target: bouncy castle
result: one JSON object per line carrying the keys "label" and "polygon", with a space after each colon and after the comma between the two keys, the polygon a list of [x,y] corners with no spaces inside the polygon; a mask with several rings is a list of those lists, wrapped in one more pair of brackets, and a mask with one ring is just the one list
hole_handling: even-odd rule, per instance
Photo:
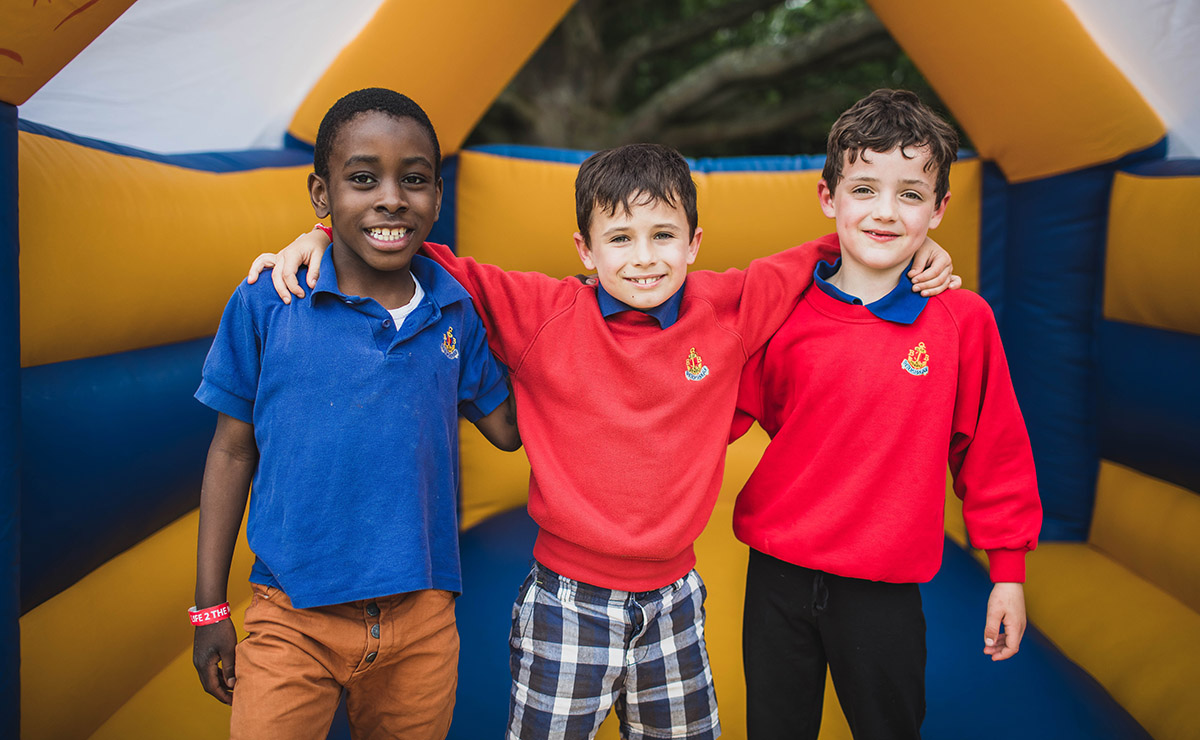
{"label": "bouncy castle", "polygon": [[[430,111],[446,155],[443,213],[431,239],[500,266],[564,276],[581,272],[572,246],[574,174],[587,152],[499,146],[461,148],[474,123],[571,5],[570,0],[430,3],[411,0],[318,0],[22,0],[0,8],[0,329],[0,631],[0,737],[198,740],[228,736],[228,708],[202,692],[191,663],[192,629],[183,614],[192,603],[199,485],[215,415],[192,398],[223,305],[256,254],[285,245],[314,220],[304,191],[317,127],[329,104],[350,90],[377,85],[406,92]],[[1187,220],[1200,196],[1200,6],[1189,0],[1024,0],[984,3],[870,1],[871,7],[925,75],[978,149],[953,166],[951,208],[934,237],[950,250],[966,287],[981,293],[995,311],[1033,446],[1045,516],[1039,547],[1028,559],[1028,631],[1017,658],[994,665],[981,654],[988,576],[965,536],[959,502],[948,485],[945,554],[940,574],[922,587],[928,630],[926,738],[1149,738],[1183,740],[1200,736],[1194,701],[1200,673],[1200,423],[1200,293],[1190,283],[1200,264]],[[493,737],[502,732],[508,705],[508,634],[511,602],[528,567],[535,528],[523,509],[529,469],[523,454],[493,451],[469,425],[462,430],[460,520],[465,589],[457,604],[462,646],[453,739]],[[782,156],[691,160],[705,237],[697,268],[722,270],[831,231],[814,197],[823,158]],[[727,738],[745,737],[739,633],[747,551],[730,530],[733,500],[767,442],[758,428],[731,446],[721,498],[696,551],[709,588],[707,639]],[[229,595],[239,622],[249,596],[250,553],[243,543],[235,558]],[[821,738],[850,737],[831,688]],[[618,737],[610,717],[599,737]],[[348,736],[339,717],[330,737]]]}

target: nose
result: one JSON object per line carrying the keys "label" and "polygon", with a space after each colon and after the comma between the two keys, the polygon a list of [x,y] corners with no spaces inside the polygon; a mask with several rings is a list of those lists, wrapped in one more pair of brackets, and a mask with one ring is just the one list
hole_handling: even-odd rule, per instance
{"label": "nose", "polygon": [[892,198],[886,197],[878,197],[875,202],[874,215],[878,220],[888,221],[895,220],[897,211],[895,203]]}
{"label": "nose", "polygon": [[403,186],[399,183],[384,181],[375,189],[376,199],[375,210],[390,213],[402,212],[408,208]]}
{"label": "nose", "polygon": [[647,239],[636,239],[634,242],[634,251],[633,255],[635,264],[642,265],[653,263],[655,260],[655,254],[652,242]]}

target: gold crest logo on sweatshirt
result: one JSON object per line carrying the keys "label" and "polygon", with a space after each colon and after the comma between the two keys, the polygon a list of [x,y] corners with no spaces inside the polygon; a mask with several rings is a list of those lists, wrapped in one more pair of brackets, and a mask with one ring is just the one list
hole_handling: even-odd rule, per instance
{"label": "gold crest logo on sweatshirt", "polygon": [[909,350],[907,358],[901,362],[901,367],[908,373],[915,376],[923,376],[929,373],[929,369],[928,364],[930,359],[924,342],[920,342],[917,346]]}
{"label": "gold crest logo on sweatshirt", "polygon": [[694,347],[692,347],[686,360],[685,369],[685,378],[691,381],[699,381],[708,376],[709,372],[708,367],[704,365],[702,359]]}
{"label": "gold crest logo on sweatshirt", "polygon": [[451,360],[459,358],[459,353],[457,349],[457,344],[453,332],[453,328],[451,327],[444,333],[440,348],[443,354]]}

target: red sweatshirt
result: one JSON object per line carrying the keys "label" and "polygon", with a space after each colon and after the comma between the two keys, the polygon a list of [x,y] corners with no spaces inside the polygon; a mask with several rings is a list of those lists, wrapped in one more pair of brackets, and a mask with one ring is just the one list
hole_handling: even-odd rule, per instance
{"label": "red sweatshirt", "polygon": [[953,474],[955,492],[964,502],[964,516],[972,545],[987,550],[993,582],[1024,582],[1024,553],[1035,548],[1042,515],[1030,445],[991,310],[980,296],[965,290],[947,291],[931,299],[911,326],[883,321],[862,306],[842,302],[818,289],[810,289],[768,346],[748,363],[739,397],[735,435],[749,426],[742,413],[757,419],[773,439],[737,500],[733,519],[736,536],[751,547],[790,563],[843,576],[896,583],[929,581],[940,567],[943,546],[946,460]]}
{"label": "red sweatshirt", "polygon": [[469,290],[485,323],[491,349],[509,368],[518,407],[519,426],[531,467],[529,512],[540,528],[533,554],[539,562],[564,576],[602,587],[633,591],[653,590],[681,578],[695,565],[693,542],[706,525],[721,486],[726,447],[742,368],[785,319],[808,284],[818,259],[833,259],[839,253],[835,234],[751,263],[747,270],[694,271],[687,278],[677,321],[665,330],[645,314],[630,310],[603,318],[594,288],[574,278],[558,280],[539,273],[511,272],[456,256],[440,245],[426,244],[426,251]]}

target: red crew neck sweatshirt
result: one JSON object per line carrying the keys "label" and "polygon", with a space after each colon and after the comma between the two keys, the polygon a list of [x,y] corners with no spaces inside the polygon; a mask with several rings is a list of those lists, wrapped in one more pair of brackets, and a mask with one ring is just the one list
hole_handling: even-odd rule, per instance
{"label": "red crew neck sweatshirt", "polygon": [[662,587],[684,576],[696,563],[692,544],[707,522],[720,489],[728,437],[742,368],[785,319],[810,281],[817,260],[838,257],[836,234],[752,262],[746,270],[693,271],[687,277],[677,322],[665,330],[651,317],[633,310],[602,317],[594,288],[576,278],[554,279],[540,273],[510,272],[453,255],[445,246],[426,244],[426,251],[469,290],[485,323],[492,351],[509,367],[522,437],[531,465],[529,512],[540,528],[533,554],[539,562],[565,576],[601,587],[640,592]]}
{"label": "red crew neck sweatshirt", "polygon": [[1042,516],[1031,449],[992,312],[980,296],[962,289],[933,296],[913,325],[881,321],[863,306],[844,303],[818,289],[810,289],[767,347],[748,363],[739,397],[734,437],[750,425],[747,416],[757,419],[773,439],[735,503],[734,528],[739,540],[780,560],[843,576],[898,583],[930,581],[940,566],[944,539],[945,474],[948,460],[972,545],[987,550],[993,582],[1024,582],[1024,555],[1035,547]]}

